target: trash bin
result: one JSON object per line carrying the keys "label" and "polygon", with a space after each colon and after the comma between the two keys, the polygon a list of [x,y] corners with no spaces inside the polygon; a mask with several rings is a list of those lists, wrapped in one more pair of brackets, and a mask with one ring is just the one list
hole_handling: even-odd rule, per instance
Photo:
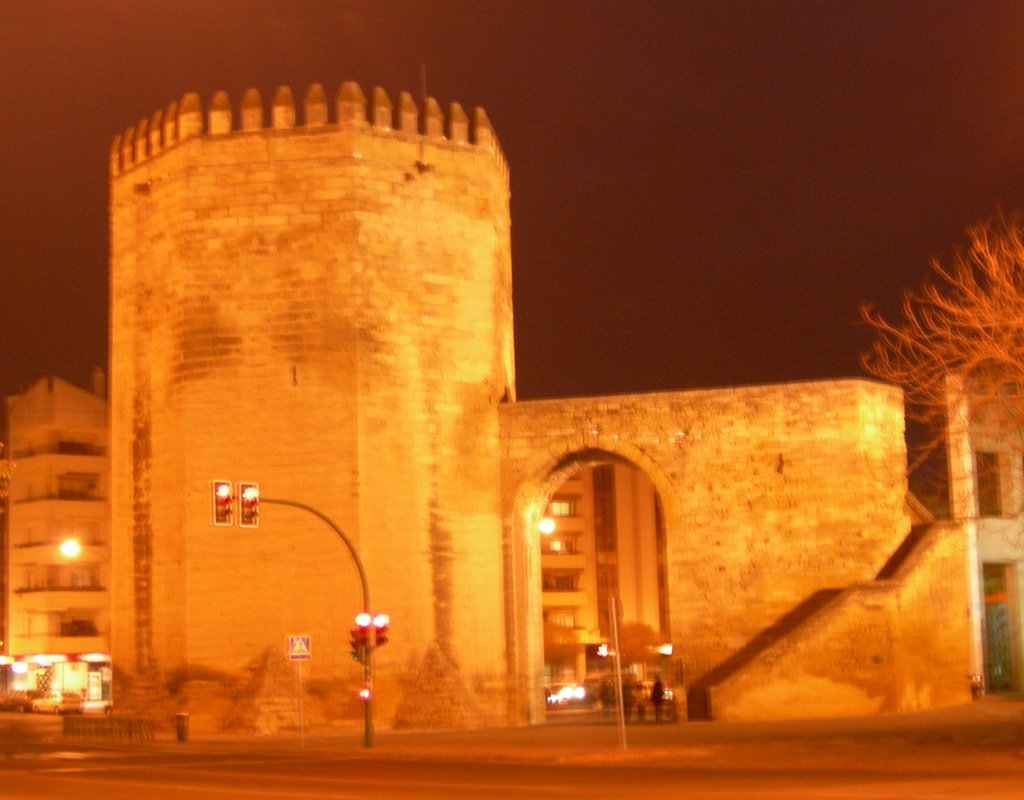
{"label": "trash bin", "polygon": [[185,712],[180,712],[175,714],[175,728],[177,741],[182,742],[187,742],[189,737],[189,713]]}

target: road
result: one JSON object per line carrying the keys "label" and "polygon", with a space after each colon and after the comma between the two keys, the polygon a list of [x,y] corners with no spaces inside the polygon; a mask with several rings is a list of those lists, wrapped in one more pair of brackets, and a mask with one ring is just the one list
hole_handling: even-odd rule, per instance
{"label": "road", "polygon": [[[188,798],[233,800],[327,798],[346,800],[409,798],[456,800],[463,798],[543,798],[577,800],[656,798],[832,798],[985,798],[989,800],[1020,800],[1024,795],[1024,759],[1017,749],[970,748],[936,730],[926,730],[910,739],[887,742],[881,749],[841,731],[841,746],[823,749],[818,759],[806,741],[793,734],[771,740],[668,748],[668,738],[652,747],[640,742],[632,753],[578,749],[567,761],[520,745],[550,735],[553,741],[582,741],[596,730],[593,726],[545,726],[545,730],[519,730],[507,737],[492,733],[430,736],[428,749],[415,737],[396,739],[369,755],[357,746],[320,743],[301,750],[293,740],[279,740],[270,748],[257,740],[177,743],[168,740],[144,745],[101,745],[59,737],[59,720],[0,714],[0,795],[7,800],[89,799],[116,800]],[[664,736],[745,737],[744,728],[695,728]],[[662,735],[652,727],[644,736]],[[482,742],[474,751],[464,743]]]}
{"label": "road", "polygon": [[464,797],[501,799],[508,798],[682,798],[977,798],[1019,800],[1024,789],[1021,774],[951,776],[943,771],[906,773],[899,776],[859,771],[758,770],[743,772],[665,767],[553,765],[494,763],[474,764],[392,760],[285,757],[152,755],[145,757],[123,757],[66,751],[31,760],[10,760],[2,769],[3,796],[11,800],[103,798],[107,800],[193,798],[265,799],[334,798],[343,800]]}

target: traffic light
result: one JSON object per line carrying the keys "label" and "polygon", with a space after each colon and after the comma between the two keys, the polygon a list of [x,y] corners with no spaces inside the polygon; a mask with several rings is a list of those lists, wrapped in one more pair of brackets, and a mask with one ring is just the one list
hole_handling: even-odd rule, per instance
{"label": "traffic light", "polygon": [[239,518],[239,527],[246,527],[253,528],[259,526],[259,486],[255,483],[244,483],[240,482],[238,486]]}
{"label": "traffic light", "polygon": [[350,644],[351,650],[350,655],[353,661],[363,662],[365,657],[365,646],[363,637],[364,633],[363,629],[359,628],[355,628],[350,631]]}
{"label": "traffic light", "polygon": [[233,522],[233,506],[234,500],[231,481],[213,480],[211,484],[211,512],[212,524],[216,526],[230,526]]}
{"label": "traffic light", "polygon": [[381,613],[372,618],[375,631],[375,637],[374,646],[379,647],[385,645],[388,641],[388,627],[390,620],[389,615]]}
{"label": "traffic light", "polygon": [[371,699],[372,693],[369,687],[364,686],[359,689],[358,695],[359,699],[364,702],[367,702]]}
{"label": "traffic light", "polygon": [[368,613],[363,612],[355,616],[355,622],[357,627],[351,630],[351,644],[352,650],[351,654],[353,659],[360,662],[365,662],[367,654],[370,649],[370,642],[372,618]]}

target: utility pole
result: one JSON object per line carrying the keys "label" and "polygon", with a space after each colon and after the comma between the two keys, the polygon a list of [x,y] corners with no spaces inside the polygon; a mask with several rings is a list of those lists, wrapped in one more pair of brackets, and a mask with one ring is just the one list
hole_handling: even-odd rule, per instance
{"label": "utility pole", "polygon": [[[335,532],[349,551],[357,569],[361,585],[363,613],[372,616],[368,580],[359,555],[352,543],[337,524],[320,511],[306,504],[291,500],[260,497],[260,503],[292,507],[303,510],[317,517]],[[368,749],[373,747],[374,737],[373,714],[373,653],[375,642],[371,638],[370,647],[366,648],[363,660],[364,670],[364,691],[368,693],[364,698],[364,746]]]}

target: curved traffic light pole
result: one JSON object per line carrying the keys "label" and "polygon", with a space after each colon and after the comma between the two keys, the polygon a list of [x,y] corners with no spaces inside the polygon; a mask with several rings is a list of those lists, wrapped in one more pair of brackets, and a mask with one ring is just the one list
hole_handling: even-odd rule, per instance
{"label": "curved traffic light pole", "polygon": [[[260,503],[293,507],[309,512],[327,524],[338,536],[347,548],[351,555],[357,569],[362,589],[363,611],[368,614],[372,613],[371,609],[368,583],[365,571],[357,551],[351,542],[338,525],[314,507],[296,501],[260,497]],[[372,639],[364,657],[364,683],[370,693],[364,702],[364,746],[370,749],[373,745],[373,716],[372,712],[373,692],[373,667],[372,663],[373,649]]]}

